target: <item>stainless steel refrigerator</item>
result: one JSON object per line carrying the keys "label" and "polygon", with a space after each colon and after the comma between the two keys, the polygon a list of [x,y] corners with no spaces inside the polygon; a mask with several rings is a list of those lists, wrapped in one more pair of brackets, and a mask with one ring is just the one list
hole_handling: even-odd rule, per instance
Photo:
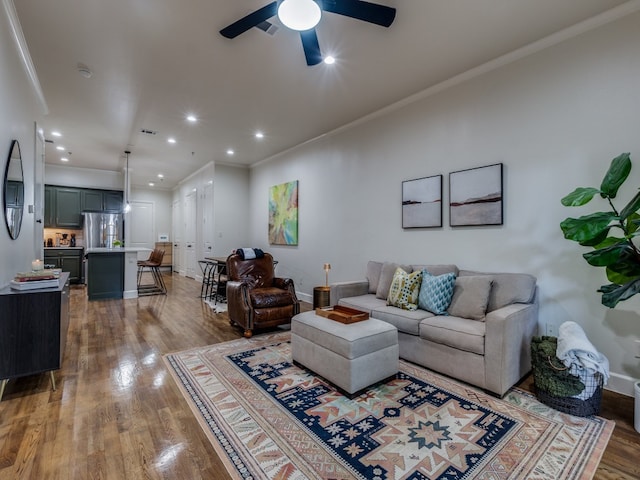
{"label": "stainless steel refrigerator", "polygon": [[84,242],[85,248],[95,248],[99,247],[108,248],[113,248],[113,242],[117,240],[124,241],[123,214],[97,211],[82,211],[84,230]]}

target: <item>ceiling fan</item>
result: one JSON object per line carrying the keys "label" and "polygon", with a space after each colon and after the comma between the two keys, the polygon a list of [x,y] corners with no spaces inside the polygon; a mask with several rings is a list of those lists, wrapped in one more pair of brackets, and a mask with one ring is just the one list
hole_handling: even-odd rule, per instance
{"label": "ceiling fan", "polygon": [[276,0],[220,30],[220,34],[227,38],[232,39],[254,27],[257,27],[268,19],[277,15],[281,22],[288,27],[299,31],[306,59],[307,65],[311,66],[319,63],[323,60],[315,27],[320,20],[321,11],[334,13],[382,26],[389,27],[395,19],[396,9],[394,8],[361,0]]}

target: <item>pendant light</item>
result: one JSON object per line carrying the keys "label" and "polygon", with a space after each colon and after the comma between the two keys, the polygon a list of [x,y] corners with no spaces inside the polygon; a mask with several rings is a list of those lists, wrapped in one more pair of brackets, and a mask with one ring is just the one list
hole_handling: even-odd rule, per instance
{"label": "pendant light", "polygon": [[124,191],[125,200],[124,213],[128,213],[131,209],[129,201],[130,182],[129,173],[129,154],[132,153],[128,150],[124,152],[126,155],[126,159],[125,182],[125,193]]}

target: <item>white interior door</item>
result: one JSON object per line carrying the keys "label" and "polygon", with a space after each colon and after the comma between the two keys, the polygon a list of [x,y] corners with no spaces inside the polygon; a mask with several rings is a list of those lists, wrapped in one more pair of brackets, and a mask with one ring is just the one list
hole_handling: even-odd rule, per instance
{"label": "white interior door", "polygon": [[183,229],[183,218],[182,205],[180,200],[175,200],[172,205],[173,219],[172,229],[173,241],[173,270],[184,275],[183,246],[183,237],[182,233]]}
{"label": "white interior door", "polygon": [[197,271],[196,248],[196,229],[197,207],[197,192],[193,191],[185,197],[184,220],[185,242],[184,240],[185,248],[185,274],[187,277],[196,278]]}
{"label": "white interior door", "polygon": [[[127,217],[128,223],[129,238],[125,245],[132,247],[153,249],[155,246],[154,202],[147,202],[135,201],[130,203],[131,209]],[[148,254],[141,253],[141,256],[147,258]]]}
{"label": "white interior door", "polygon": [[206,184],[203,190],[202,200],[203,202],[203,217],[202,240],[203,251],[201,257],[205,258],[213,256],[214,229],[213,214],[214,210],[213,183],[211,182]]}

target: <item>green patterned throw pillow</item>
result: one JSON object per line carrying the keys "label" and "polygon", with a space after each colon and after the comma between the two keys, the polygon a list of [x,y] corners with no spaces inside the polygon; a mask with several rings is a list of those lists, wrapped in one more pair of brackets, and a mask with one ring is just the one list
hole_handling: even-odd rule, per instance
{"label": "green patterned throw pillow", "polygon": [[432,275],[426,270],[422,270],[423,277],[419,295],[418,305],[420,309],[426,310],[437,315],[448,315],[447,311],[452,299],[455,285],[456,277],[455,273],[448,273],[436,276]]}
{"label": "green patterned throw pillow", "polygon": [[417,271],[409,274],[401,268],[396,268],[387,299],[387,304],[393,306],[401,308],[405,310],[416,310],[418,306],[418,298],[422,277],[422,271]]}

